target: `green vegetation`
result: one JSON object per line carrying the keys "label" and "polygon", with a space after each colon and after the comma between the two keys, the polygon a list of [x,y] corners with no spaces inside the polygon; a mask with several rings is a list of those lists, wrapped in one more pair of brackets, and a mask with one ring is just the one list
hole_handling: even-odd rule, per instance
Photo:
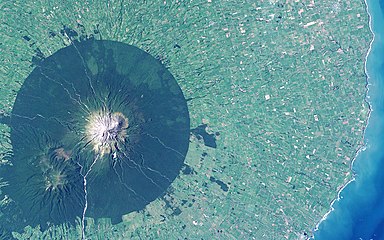
{"label": "green vegetation", "polygon": [[[0,5],[1,22],[0,108],[9,113],[19,87],[33,68],[32,62],[49,55],[69,44],[72,39],[82,39],[92,36],[97,39],[116,40],[137,46],[163,62],[177,80],[188,100],[192,131],[190,147],[186,160],[187,165],[164,197],[153,202],[143,211],[126,215],[122,224],[111,225],[110,220],[99,221],[87,220],[87,236],[91,239],[251,239],[293,239],[310,234],[315,225],[329,209],[329,204],[336,196],[337,190],[351,178],[350,163],[362,141],[362,133],[369,109],[364,101],[365,90],[364,60],[371,37],[368,26],[368,19],[363,1],[257,1],[220,1],[216,0],[192,1],[77,1],[69,2],[47,0],[27,3],[23,1],[3,1]],[[55,238],[67,233],[77,240],[82,228],[68,230],[62,225],[43,232],[30,228],[14,236],[21,239],[46,237]],[[4,127],[1,147],[10,148],[5,136],[8,130]],[[2,199],[3,210],[12,205],[10,199]]]}

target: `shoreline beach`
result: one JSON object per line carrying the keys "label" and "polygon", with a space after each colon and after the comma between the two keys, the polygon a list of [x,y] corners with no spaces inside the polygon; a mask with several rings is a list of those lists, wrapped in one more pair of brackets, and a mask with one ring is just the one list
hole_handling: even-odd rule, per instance
{"label": "shoreline beach", "polygon": [[358,170],[354,169],[359,161],[363,161],[362,157],[363,152],[371,150],[370,149],[369,139],[367,137],[367,130],[369,130],[371,126],[371,118],[375,108],[374,105],[375,105],[371,98],[372,96],[372,89],[370,88],[373,84],[372,83],[372,73],[368,68],[375,68],[369,66],[368,63],[373,57],[371,54],[374,52],[376,45],[378,45],[377,38],[377,31],[375,31],[374,22],[375,18],[382,18],[382,13],[379,17],[372,9],[376,6],[372,6],[374,2],[369,0],[365,0],[366,10],[368,15],[369,23],[369,28],[372,35],[372,39],[369,45],[369,48],[365,57],[364,67],[366,78],[366,91],[364,100],[368,107],[368,116],[367,116],[365,128],[363,129],[362,144],[357,150],[355,156],[351,162],[350,169],[353,175],[352,179],[345,184],[337,193],[337,198],[332,201],[330,205],[330,209],[322,218],[317,224],[313,231],[313,239],[324,239],[321,234],[323,233],[321,228],[322,224],[326,223],[330,216],[339,209],[334,205],[344,198],[342,194],[346,192],[346,188],[350,186],[353,188],[350,184],[356,183],[356,177],[360,174]]}

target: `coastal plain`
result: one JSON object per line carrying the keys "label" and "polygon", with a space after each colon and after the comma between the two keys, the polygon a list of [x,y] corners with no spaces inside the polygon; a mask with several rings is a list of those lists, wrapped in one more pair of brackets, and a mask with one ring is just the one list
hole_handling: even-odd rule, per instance
{"label": "coastal plain", "polygon": [[[363,133],[369,110],[365,101],[366,81],[364,63],[371,36],[368,25],[368,16],[363,2],[358,0],[342,1],[242,1],[120,1],[42,1],[26,3],[22,1],[5,1],[0,3],[1,24],[0,59],[0,108],[3,115],[10,114],[18,89],[33,69],[35,63],[77,40],[84,41],[89,38],[119,41],[139,47],[161,61],[173,75],[183,91],[188,103],[191,125],[190,145],[183,169],[164,196],[154,201],[143,210],[123,216],[123,222],[113,226],[109,219],[99,220],[87,219],[86,234],[88,239],[303,239],[312,235],[312,230],[330,208],[330,204],[344,184],[352,178],[350,164],[362,142]],[[37,226],[28,227],[21,233],[12,233],[15,239],[59,239],[63,237],[77,239],[81,234],[81,227],[60,225],[41,232]],[[9,130],[6,125],[1,125],[1,152],[10,151]],[[0,222],[6,222],[5,212],[11,211],[12,199],[3,196],[0,209]],[[7,164],[6,153],[1,164]]]}

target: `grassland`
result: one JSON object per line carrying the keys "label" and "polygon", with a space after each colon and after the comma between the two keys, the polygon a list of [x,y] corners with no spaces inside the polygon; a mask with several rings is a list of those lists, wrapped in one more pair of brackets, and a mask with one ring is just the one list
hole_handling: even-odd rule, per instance
{"label": "grassland", "polygon": [[[116,40],[137,46],[147,51],[164,63],[174,75],[188,100],[192,129],[201,129],[192,132],[185,168],[164,197],[153,202],[144,211],[126,215],[122,224],[112,225],[109,220],[87,221],[87,232],[90,239],[292,239],[311,235],[311,230],[327,211],[339,188],[351,178],[350,163],[362,141],[362,133],[369,109],[364,101],[366,78],[364,72],[364,60],[371,37],[364,3],[360,0],[340,1],[236,1],[232,0],[148,1],[46,1],[27,2],[21,1],[4,1],[0,3],[1,22],[0,27],[0,109],[9,115],[17,92],[23,81],[33,69],[33,62],[50,55],[73,40],[90,38]],[[36,229],[27,228],[25,233],[13,235],[21,239],[42,237],[55,238],[67,234],[75,239],[80,235],[80,228],[67,229],[62,225],[43,233]],[[8,131],[4,126],[1,147],[10,148],[7,140]],[[10,201],[4,198],[1,209],[5,212]],[[217,146],[206,143],[214,141]]]}

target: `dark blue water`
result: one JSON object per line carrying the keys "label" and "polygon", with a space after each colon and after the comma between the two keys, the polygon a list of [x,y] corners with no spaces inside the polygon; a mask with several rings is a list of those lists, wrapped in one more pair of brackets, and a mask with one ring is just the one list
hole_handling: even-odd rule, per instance
{"label": "dark blue water", "polygon": [[353,169],[356,174],[355,180],[348,184],[339,194],[339,199],[334,202],[333,209],[319,225],[315,235],[315,240],[374,239],[384,239],[384,143],[383,139],[384,133],[384,26],[384,0],[367,0],[368,11],[371,17],[371,29],[374,34],[374,38],[366,62],[366,72],[368,76],[369,89],[367,99],[371,106],[372,110],[367,128],[365,134],[365,148],[360,151],[353,164]]}

